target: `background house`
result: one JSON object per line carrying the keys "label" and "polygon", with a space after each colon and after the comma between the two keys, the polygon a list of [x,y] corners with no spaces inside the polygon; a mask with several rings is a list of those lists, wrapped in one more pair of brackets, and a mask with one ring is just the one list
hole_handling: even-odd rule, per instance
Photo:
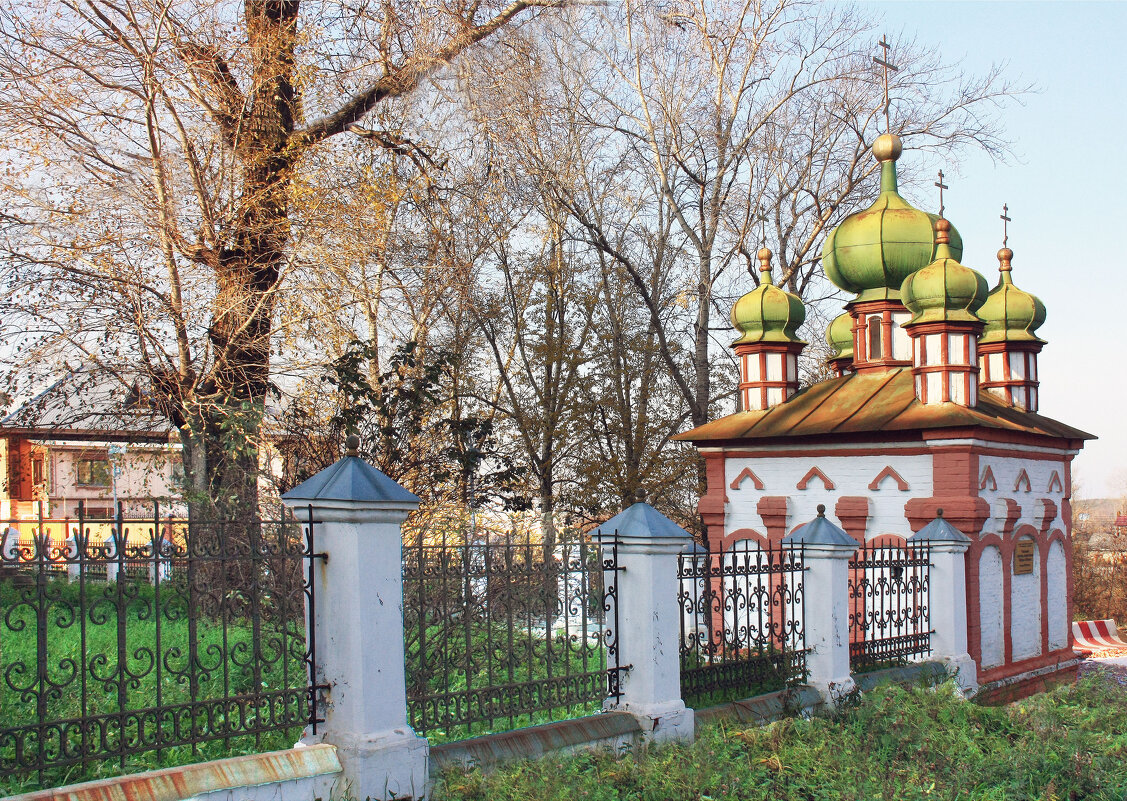
{"label": "background house", "polygon": [[136,384],[132,390],[123,391],[119,380],[76,369],[53,383],[49,388],[22,404],[0,422],[0,517],[9,520],[36,518],[42,502],[44,517],[75,517],[82,501],[89,516],[112,516],[115,499],[123,503],[127,514],[150,512],[154,498],[172,513],[179,499],[183,470],[177,433],[159,413],[146,403]]}

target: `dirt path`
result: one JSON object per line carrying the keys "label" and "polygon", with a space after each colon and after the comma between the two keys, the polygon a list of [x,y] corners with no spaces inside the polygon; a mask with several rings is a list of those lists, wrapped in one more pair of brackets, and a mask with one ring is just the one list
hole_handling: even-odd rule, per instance
{"label": "dirt path", "polygon": [[1107,680],[1127,689],[1127,658],[1119,657],[1108,659],[1087,659],[1081,662],[1079,668],[1079,675],[1082,677],[1094,674],[1102,674],[1106,676]]}

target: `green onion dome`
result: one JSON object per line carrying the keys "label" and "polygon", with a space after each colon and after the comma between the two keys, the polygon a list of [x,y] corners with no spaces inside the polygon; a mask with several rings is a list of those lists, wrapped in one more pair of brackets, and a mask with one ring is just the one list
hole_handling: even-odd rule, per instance
{"label": "green onion dome", "polygon": [[1013,251],[1005,247],[998,252],[1000,279],[999,284],[990,292],[978,315],[987,323],[979,340],[980,344],[1002,341],[1020,341],[1045,343],[1034,333],[1046,320],[1046,307],[1039,298],[1016,287],[1011,278]]}
{"label": "green onion dome", "polygon": [[797,337],[797,331],[805,319],[805,308],[799,297],[773,285],[771,274],[771,251],[763,247],[757,253],[761,274],[759,286],[739,299],[734,305],[731,312],[731,322],[741,335],[732,345],[762,342],[791,343],[806,344]]}
{"label": "green onion dome", "polygon": [[[823,250],[823,263],[827,277],[839,288],[858,294],[854,300],[899,299],[901,285],[907,276],[931,263],[935,257],[933,227],[938,216],[914,208],[898,194],[896,162],[902,151],[901,139],[893,134],[884,134],[875,141],[872,150],[881,165],[880,195],[870,207],[849,216],[828,235]],[[951,228],[949,246],[955,260],[962,257],[962,240],[957,231]]]}
{"label": "green onion dome", "polygon": [[937,246],[935,261],[925,267],[910,274],[905,279],[900,290],[903,303],[914,315],[908,324],[935,322],[981,322],[975,313],[985,302],[989,287],[984,277],[976,271],[959,263],[952,253],[948,240],[950,223],[941,217],[935,224]]}
{"label": "green onion dome", "polygon": [[853,317],[847,312],[835,318],[828,326],[826,332],[826,340],[833,352],[831,359],[854,359]]}

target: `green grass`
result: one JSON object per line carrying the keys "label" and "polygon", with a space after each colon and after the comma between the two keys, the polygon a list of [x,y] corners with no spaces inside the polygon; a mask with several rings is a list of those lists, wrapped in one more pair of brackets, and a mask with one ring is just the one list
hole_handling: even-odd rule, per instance
{"label": "green grass", "polygon": [[568,801],[763,799],[773,801],[930,801],[937,799],[992,801],[1118,801],[1127,797],[1127,726],[1123,724],[1127,693],[1096,677],[1003,707],[987,707],[959,700],[948,683],[935,690],[881,685],[855,707],[828,717],[783,720],[767,726],[716,725],[703,728],[693,745],[674,745],[618,756],[604,751],[518,763],[485,775],[479,769],[447,771],[436,791],[435,800],[494,801],[537,799]]}
{"label": "green grass", "polygon": [[[171,591],[163,596],[158,606],[152,587],[144,582],[120,588],[131,595],[119,622],[126,633],[127,652],[124,662],[128,672],[140,678],[119,688],[117,680],[118,640],[117,585],[89,583],[86,588],[85,643],[86,668],[82,670],[81,616],[72,613],[79,608],[79,587],[61,580],[47,584],[48,609],[46,633],[48,679],[59,684],[61,690],[48,696],[45,718],[48,722],[157,706],[170,706],[191,701],[187,670],[188,625],[184,598]],[[301,726],[260,734],[215,739],[196,745],[177,746],[128,755],[124,767],[117,757],[47,769],[41,781],[37,773],[14,775],[10,767],[0,771],[0,795],[127,773],[291,746],[301,734]],[[36,725],[39,713],[36,696],[25,697],[12,686],[39,689],[34,677],[38,660],[35,588],[14,588],[8,581],[0,585],[0,731]],[[197,640],[202,663],[217,668],[197,677],[199,700],[223,698],[254,690],[254,672],[234,663],[249,659],[253,632],[246,620],[223,622],[200,618]],[[303,687],[305,679],[304,661],[292,654],[280,657],[262,677],[264,691],[283,689],[282,662],[286,665],[289,687]],[[0,736],[0,765],[13,765],[16,738]],[[146,649],[155,647],[158,622],[161,629],[161,653],[169,660],[157,669]],[[204,732],[211,729],[205,716],[196,716],[197,724]],[[86,708],[82,706],[81,677],[86,674]],[[167,737],[173,737],[170,718],[161,720]],[[125,705],[119,704],[118,689],[125,691]],[[75,660],[73,677],[69,660]],[[268,643],[270,628],[262,639]],[[222,716],[214,723],[223,726]]]}
{"label": "green grass", "polygon": [[[511,641],[507,625],[495,622],[473,621],[470,626],[435,624],[427,627],[426,646],[429,667],[425,668],[417,638],[407,648],[407,672],[409,707],[418,710],[410,716],[413,727],[435,744],[567,718],[593,714],[601,709],[605,694],[606,655],[601,643],[593,639],[570,639],[561,628],[554,632],[550,649],[544,636],[517,629]],[[497,691],[497,702],[482,709],[473,705],[473,723],[459,721],[471,710],[467,691],[507,687],[523,686],[523,694],[514,689]],[[570,677],[571,703],[554,703],[559,697],[551,692],[541,695],[541,679]],[[533,699],[531,706],[546,707],[524,712],[522,699]]]}

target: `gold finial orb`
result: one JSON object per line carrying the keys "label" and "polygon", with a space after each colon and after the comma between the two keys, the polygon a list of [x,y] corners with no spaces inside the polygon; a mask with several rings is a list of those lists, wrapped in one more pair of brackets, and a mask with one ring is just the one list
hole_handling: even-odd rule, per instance
{"label": "gold finial orb", "polygon": [[1013,252],[1009,247],[1004,247],[998,251],[997,256],[1000,263],[999,271],[1003,272],[1007,272],[1012,270],[1011,262],[1013,257]]}
{"label": "gold finial orb", "polygon": [[936,244],[949,244],[949,232],[951,228],[951,223],[946,219],[941,217],[935,222],[936,240]]}
{"label": "gold finial orb", "polygon": [[897,135],[886,133],[877,138],[872,147],[873,154],[879,162],[894,161],[898,159],[902,153],[903,149],[902,140]]}
{"label": "gold finial orb", "polygon": [[761,274],[765,274],[769,277],[763,280],[770,280],[772,252],[768,248],[764,247],[757,251],[757,258],[760,264],[759,269]]}

